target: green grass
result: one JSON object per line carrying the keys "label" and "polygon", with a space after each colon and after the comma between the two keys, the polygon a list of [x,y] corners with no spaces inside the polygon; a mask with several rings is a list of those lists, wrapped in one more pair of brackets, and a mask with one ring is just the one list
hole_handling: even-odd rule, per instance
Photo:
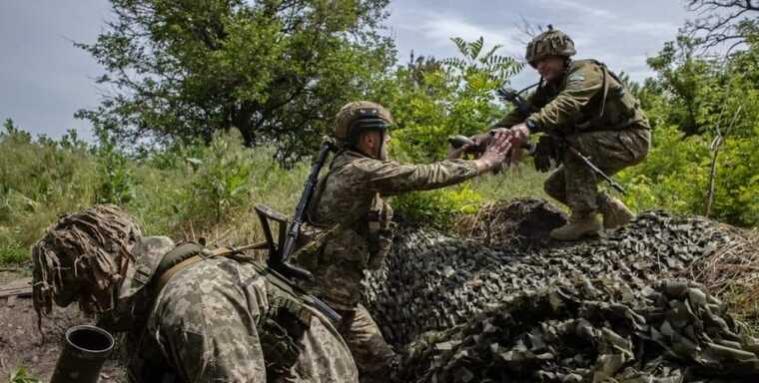
{"label": "green grass", "polygon": [[265,148],[249,149],[241,145],[239,136],[233,134],[217,137],[211,145],[173,148],[148,158],[126,160],[120,152],[90,148],[83,145],[64,145],[47,139],[35,140],[24,132],[0,133],[0,265],[22,264],[29,260],[29,249],[41,236],[46,228],[55,222],[60,215],[101,203],[116,203],[137,218],[147,235],[168,235],[177,240],[197,240],[204,237],[210,244],[249,243],[261,240],[259,224],[253,209],[256,204],[262,203],[289,215],[300,195],[310,164],[302,163],[289,170],[281,168],[273,159],[273,151]]}
{"label": "green grass", "polygon": [[27,370],[23,367],[19,367],[10,373],[8,383],[39,383],[40,380],[31,376]]}
{"label": "green grass", "polygon": [[541,173],[535,170],[530,161],[524,161],[526,162],[504,170],[499,173],[485,176],[472,181],[472,189],[481,195],[485,201],[506,200],[527,197],[533,197],[550,199],[543,189],[543,183],[550,173]]}
{"label": "green grass", "polygon": [[[265,204],[287,215],[291,214],[300,194],[311,164],[303,162],[290,169],[283,169],[273,160],[274,152],[266,148],[249,149],[242,146],[239,135],[231,134],[216,137],[210,145],[177,146],[145,158],[128,160],[112,147],[91,148],[82,143],[66,144],[49,140],[34,140],[24,132],[0,133],[0,260],[0,264],[22,264],[29,259],[29,249],[60,215],[85,208],[97,203],[115,203],[134,215],[142,225],[146,235],[168,235],[176,240],[196,240],[203,238],[212,245],[252,243],[263,239],[254,207],[257,203]],[[401,214],[421,222],[431,222],[442,228],[446,227],[454,216],[476,212],[481,206],[489,201],[531,196],[546,197],[542,186],[547,174],[535,172],[530,162],[450,188],[410,194],[390,201]]]}

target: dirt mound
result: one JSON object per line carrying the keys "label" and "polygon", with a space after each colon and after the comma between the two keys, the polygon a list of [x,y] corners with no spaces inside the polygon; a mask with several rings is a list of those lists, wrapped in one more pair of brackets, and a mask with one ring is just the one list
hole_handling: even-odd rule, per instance
{"label": "dirt mound", "polygon": [[609,280],[587,281],[520,294],[505,299],[500,307],[482,314],[465,325],[440,334],[429,334],[413,344],[397,380],[404,382],[640,382],[746,382],[759,380],[759,340],[741,334],[741,326],[725,314],[725,306],[695,285],[678,281],[661,282],[643,291],[636,291],[624,282]]}
{"label": "dirt mound", "polygon": [[564,225],[567,221],[567,215],[545,200],[534,198],[525,198],[513,201],[501,201],[485,205],[477,214],[464,216],[456,226],[457,232],[463,237],[479,241],[486,245],[509,243],[516,241],[520,241],[530,245],[543,244],[547,242],[549,232],[553,229]]}
{"label": "dirt mound", "polygon": [[510,241],[488,246],[477,240],[465,240],[422,229],[413,229],[399,234],[394,248],[382,268],[368,276],[364,302],[377,319],[387,339],[397,345],[404,345],[428,330],[442,330],[463,323],[489,308],[500,306],[508,297],[576,280],[603,278],[627,283],[635,290],[642,290],[666,275],[685,270],[693,261],[707,257],[730,241],[729,235],[717,225],[705,219],[673,216],[662,212],[650,212],[641,215],[628,225],[611,233],[602,239],[569,243],[541,242],[537,245],[520,236]]}

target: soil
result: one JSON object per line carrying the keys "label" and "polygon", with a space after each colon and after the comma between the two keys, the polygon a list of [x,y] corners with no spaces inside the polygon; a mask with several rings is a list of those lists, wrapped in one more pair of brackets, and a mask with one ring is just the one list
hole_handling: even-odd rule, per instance
{"label": "soil", "polygon": [[[92,324],[93,320],[82,315],[75,303],[65,308],[56,307],[49,317],[43,318],[41,332],[38,328],[38,319],[30,298],[17,298],[11,303],[7,298],[0,298],[0,381],[7,378],[18,369],[24,367],[29,375],[42,381],[48,381],[52,375],[56,362],[61,350],[63,335],[69,327],[80,324]],[[109,360],[101,372],[100,382],[125,382],[124,373],[117,365],[117,361]],[[16,272],[0,272],[0,287],[14,285],[28,278],[28,271],[22,270]]]}

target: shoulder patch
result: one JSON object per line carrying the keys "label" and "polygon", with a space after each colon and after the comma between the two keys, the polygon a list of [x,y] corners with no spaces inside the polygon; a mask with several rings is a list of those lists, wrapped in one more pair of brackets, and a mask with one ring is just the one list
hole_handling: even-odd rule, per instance
{"label": "shoulder patch", "polygon": [[573,73],[568,77],[567,82],[570,83],[574,83],[581,82],[585,81],[585,75],[580,71],[575,71],[577,72]]}

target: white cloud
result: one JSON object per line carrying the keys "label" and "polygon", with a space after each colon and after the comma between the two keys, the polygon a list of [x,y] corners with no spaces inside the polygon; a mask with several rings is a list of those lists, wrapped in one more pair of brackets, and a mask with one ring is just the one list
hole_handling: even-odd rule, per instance
{"label": "white cloud", "polygon": [[539,3],[542,3],[543,8],[555,11],[561,9],[564,11],[583,17],[589,17],[607,19],[617,19],[616,15],[610,11],[594,6],[585,5],[580,2],[571,0],[538,0]]}
{"label": "white cloud", "polygon": [[641,21],[636,20],[631,22],[610,24],[610,27],[616,30],[630,33],[641,34],[639,33],[655,36],[670,36],[674,38],[680,26],[669,22],[663,22]]}
{"label": "white cloud", "polygon": [[512,38],[520,33],[516,28],[494,28],[490,29],[478,24],[471,23],[457,16],[443,15],[437,14],[428,16],[418,27],[418,29],[426,40],[431,42],[437,46],[448,45],[452,44],[449,38],[456,37],[460,37],[467,41],[473,41],[483,36],[487,48],[499,44],[503,46],[501,53],[503,54],[519,56],[524,48],[521,43]]}

